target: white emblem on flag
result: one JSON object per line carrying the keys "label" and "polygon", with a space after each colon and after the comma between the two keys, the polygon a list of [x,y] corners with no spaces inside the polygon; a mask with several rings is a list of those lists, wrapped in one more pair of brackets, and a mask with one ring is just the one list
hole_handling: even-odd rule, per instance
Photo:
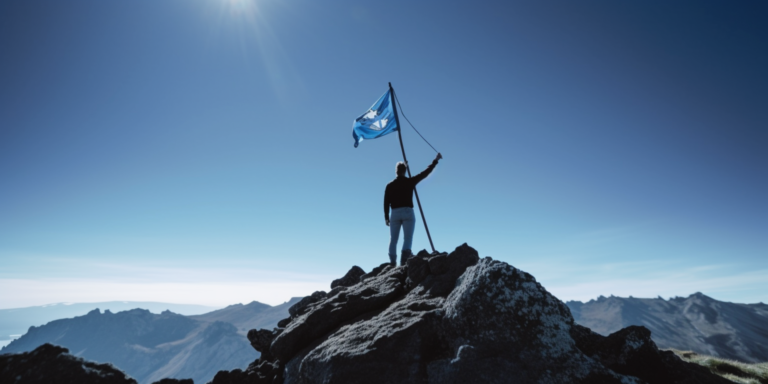
{"label": "white emblem on flag", "polygon": [[374,110],[370,110],[362,117],[365,119],[372,119],[376,118],[377,115],[378,117],[378,111]]}
{"label": "white emblem on flag", "polygon": [[[369,128],[376,131],[380,131],[384,129],[387,125],[388,119],[385,118],[375,121],[369,125]],[[375,119],[379,116],[379,112],[375,110],[369,110],[363,117],[364,120],[371,120]]]}
{"label": "white emblem on flag", "polygon": [[379,131],[385,128],[387,124],[388,120],[389,119],[381,119],[371,124],[371,129]]}

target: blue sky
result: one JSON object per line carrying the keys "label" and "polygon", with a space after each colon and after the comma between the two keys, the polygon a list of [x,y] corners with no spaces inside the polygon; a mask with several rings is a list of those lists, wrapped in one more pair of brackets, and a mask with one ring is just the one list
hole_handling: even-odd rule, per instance
{"label": "blue sky", "polygon": [[[447,252],[466,241],[483,255],[507,262],[530,273],[562,300],[587,300],[602,295],[667,297],[700,291],[723,301],[768,302],[768,29],[766,2],[618,2],[612,1],[488,2],[248,0],[74,1],[4,1],[0,7],[0,309],[67,301],[146,300],[216,305],[258,300],[272,305],[325,288],[355,264],[367,270],[387,260],[388,232],[381,209],[384,188],[402,155],[394,134],[353,147],[351,125],[393,82],[405,114],[445,158],[419,189],[436,248]],[[413,170],[425,167],[436,154],[406,125],[402,133]],[[422,224],[417,225],[414,249],[429,248]]]}

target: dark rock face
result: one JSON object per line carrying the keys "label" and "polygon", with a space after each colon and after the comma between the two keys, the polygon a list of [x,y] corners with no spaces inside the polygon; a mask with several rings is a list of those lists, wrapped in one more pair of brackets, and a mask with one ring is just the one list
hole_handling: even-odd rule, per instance
{"label": "dark rock face", "polygon": [[385,264],[359,277],[359,282],[349,286],[336,285],[326,296],[310,297],[282,323],[285,329],[252,331],[254,347],[264,349],[271,337],[270,357],[265,353],[245,370],[220,371],[211,383],[282,383],[299,384],[322,383],[591,383],[720,383],[719,378],[658,350],[644,328],[628,329],[606,338],[576,325],[567,306],[544,289],[532,276],[505,263],[488,258],[480,259],[476,251],[465,244],[448,253],[431,255],[424,251],[409,259],[406,266],[395,267]]}
{"label": "dark rock face", "polygon": [[365,274],[360,277],[360,281],[361,281],[377,276],[387,268],[391,268],[391,264],[387,262],[380,265],[371,270],[371,272]]}
{"label": "dark rock face", "polygon": [[154,384],[194,384],[194,381],[191,379],[179,379],[169,378],[165,378],[160,380],[153,383]]}
{"label": "dark rock face", "polygon": [[250,384],[259,383],[283,383],[283,367],[278,361],[274,362],[256,360],[248,366],[247,370],[236,369],[232,371],[219,371],[210,383],[223,384],[237,384],[246,383]]}
{"label": "dark rock face", "polygon": [[464,273],[467,268],[478,263],[479,258],[477,252],[472,248],[465,244],[449,254],[444,253],[436,255],[427,255],[426,252],[421,252],[413,258],[409,259],[409,263],[415,259],[420,259],[426,261],[427,265],[425,269],[420,261],[416,263],[420,266],[418,274],[417,281],[411,278],[409,287],[414,287],[419,284],[429,294],[433,296],[447,296],[455,287],[457,278]]}
{"label": "dark rock face", "polygon": [[575,325],[570,332],[578,348],[585,354],[599,361],[606,367],[618,373],[634,376],[650,384],[677,383],[684,384],[726,384],[732,382],[719,376],[712,375],[709,370],[702,366],[687,363],[676,357],[672,351],[660,351],[651,339],[651,333],[647,328],[640,326],[631,326],[618,331],[606,337],[600,335],[583,326]]}
{"label": "dark rock face", "polygon": [[255,329],[248,332],[247,337],[254,349],[261,353],[261,360],[271,360],[273,357],[270,351],[270,346],[274,339],[277,335],[277,332],[264,329],[256,330]]}
{"label": "dark rock face", "polygon": [[309,306],[307,312],[288,324],[283,332],[275,338],[271,346],[271,352],[278,360],[287,361],[308,344],[324,335],[342,323],[371,311],[383,308],[404,292],[404,285],[405,275],[402,268],[392,268],[387,271],[362,283],[349,287],[337,287],[336,295],[330,295],[323,300]]}
{"label": "dark rock face", "polygon": [[289,361],[286,367],[286,383],[308,383],[329,380],[339,383],[364,381],[374,383],[386,381],[396,383],[421,382],[426,376],[425,366],[418,357],[429,359],[439,342],[435,328],[440,319],[439,310],[444,299],[424,297],[413,292],[369,319],[363,319],[341,327],[327,336],[317,347],[313,344]]}
{"label": "dark rock face", "polygon": [[327,293],[323,291],[317,291],[313,293],[313,294],[302,299],[300,301],[289,308],[289,313],[292,319],[307,312],[307,307],[323,299],[327,296]]}
{"label": "dark rock face", "polygon": [[338,286],[348,287],[357,284],[360,280],[361,276],[365,275],[365,271],[357,266],[353,266],[347,273],[344,277],[334,280],[331,284],[332,289]]}
{"label": "dark rock face", "polygon": [[4,383],[27,384],[48,384],[53,383],[70,384],[137,384],[137,382],[109,364],[99,364],[83,360],[70,354],[68,349],[49,344],[45,344],[32,351],[18,354],[8,354],[0,355],[0,382]]}

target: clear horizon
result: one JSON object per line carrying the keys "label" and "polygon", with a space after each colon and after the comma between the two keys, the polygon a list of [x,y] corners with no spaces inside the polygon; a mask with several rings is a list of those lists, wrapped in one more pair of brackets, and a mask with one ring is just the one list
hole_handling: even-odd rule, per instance
{"label": "clear horizon", "polygon": [[[0,308],[1,310],[44,307],[58,305],[89,304],[98,304],[106,302],[141,303],[149,302],[162,304],[185,305],[193,305],[210,308],[211,311],[225,308],[232,305],[246,305],[255,302],[269,305],[273,307],[289,302],[291,299],[273,304],[264,303],[258,300],[253,300],[246,302],[235,302],[225,305],[208,305],[193,303],[170,302],[162,301],[132,301],[116,300],[102,301],[80,302],[57,302],[45,304],[38,304],[22,307],[18,307]],[[693,292],[687,295],[664,297],[647,297],[631,295],[626,296],[612,295],[614,294],[603,295],[585,300],[570,299],[568,300],[561,299],[562,302],[573,301],[588,302],[594,300],[598,300],[600,296],[609,297],[613,296],[623,298],[627,298],[631,296],[636,299],[655,299],[660,298],[667,301],[678,297],[689,297],[697,292]],[[732,302],[738,304],[766,304],[762,302]],[[723,300],[713,297],[713,299],[725,302],[730,301]],[[20,335],[10,335],[13,336],[22,336]],[[100,308],[101,312],[105,310]],[[154,313],[152,310],[149,311]]]}
{"label": "clear horizon", "polygon": [[[587,301],[601,296],[672,297],[701,292],[718,300],[742,303],[768,302],[768,70],[768,4],[761,2],[684,1],[671,3],[620,3],[605,1],[538,3],[390,2],[386,7],[362,1],[186,0],[135,3],[76,1],[0,2],[0,236],[0,308],[17,308],[61,302],[154,301],[220,306],[257,301],[273,305],[329,287],[355,264],[368,271],[387,260],[388,232],[381,209],[384,188],[402,157],[395,134],[353,146],[352,122],[393,84],[406,115],[445,158],[418,188],[436,249],[449,252],[465,242],[485,255],[527,271],[559,299]],[[401,120],[408,160],[414,172],[425,168],[436,154]],[[416,228],[413,251],[430,248],[420,221]]]}

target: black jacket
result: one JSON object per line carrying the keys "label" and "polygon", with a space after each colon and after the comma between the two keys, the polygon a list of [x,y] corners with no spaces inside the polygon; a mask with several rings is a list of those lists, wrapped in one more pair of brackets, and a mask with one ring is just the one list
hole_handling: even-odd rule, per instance
{"label": "black jacket", "polygon": [[436,159],[422,172],[417,175],[410,178],[403,176],[399,176],[392,181],[386,186],[384,200],[384,206],[385,220],[389,220],[390,205],[392,209],[404,207],[413,207],[413,192],[416,185],[430,174],[438,163]]}

